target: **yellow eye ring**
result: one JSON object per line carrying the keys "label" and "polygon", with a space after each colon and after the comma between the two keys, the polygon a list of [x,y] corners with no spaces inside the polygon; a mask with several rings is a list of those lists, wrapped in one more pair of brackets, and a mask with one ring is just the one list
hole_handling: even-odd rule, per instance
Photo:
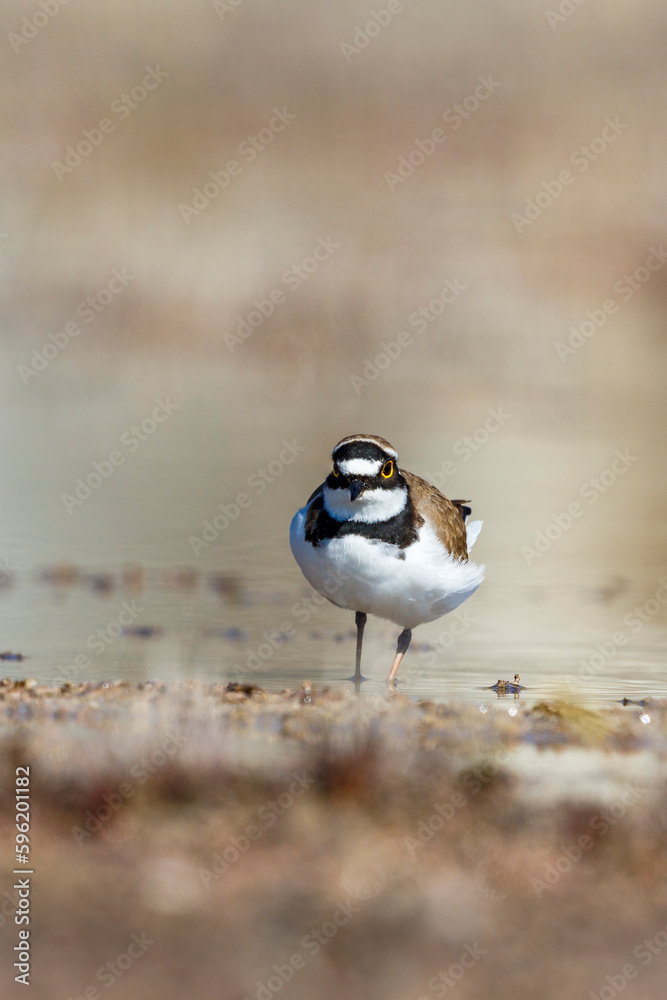
{"label": "yellow eye ring", "polygon": [[334,476],[335,477],[339,477],[340,474],[338,470],[334,467],[332,471]]}
{"label": "yellow eye ring", "polygon": [[381,474],[383,478],[390,478],[393,474],[393,462],[394,461],[390,460],[384,464],[381,470]]}

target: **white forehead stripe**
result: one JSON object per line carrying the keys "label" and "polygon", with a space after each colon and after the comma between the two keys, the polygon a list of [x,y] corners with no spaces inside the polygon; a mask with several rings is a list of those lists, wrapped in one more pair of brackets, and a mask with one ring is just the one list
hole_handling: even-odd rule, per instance
{"label": "white forehead stripe", "polygon": [[404,508],[407,501],[407,490],[403,488],[385,489],[381,488],[364,491],[355,502],[351,500],[349,490],[345,489],[332,489],[326,486],[323,491],[325,508],[331,517],[338,521],[350,520],[359,522],[374,523],[386,521],[400,513]]}
{"label": "white forehead stripe", "polygon": [[338,467],[343,474],[347,476],[362,475],[377,475],[383,463],[379,460],[374,460],[358,458],[341,461]]}
{"label": "white forehead stripe", "polygon": [[[360,436],[356,436],[352,439],[343,439],[346,447],[353,443],[361,442],[373,444],[380,448],[389,456],[398,461],[398,453],[389,445],[385,444],[381,444],[375,439],[371,437]],[[343,442],[339,442],[333,452],[333,457],[335,457],[336,452]]]}

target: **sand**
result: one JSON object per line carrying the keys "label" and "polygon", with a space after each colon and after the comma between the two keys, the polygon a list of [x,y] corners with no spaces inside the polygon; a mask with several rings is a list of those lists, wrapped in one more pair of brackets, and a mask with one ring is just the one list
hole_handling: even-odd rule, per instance
{"label": "sand", "polygon": [[[629,705],[594,713],[563,702],[536,704],[509,696],[485,710],[470,704],[415,702],[402,695],[367,697],[312,688],[270,694],[252,686],[121,682],[52,688],[29,681],[0,681],[3,802],[1,934],[11,948],[18,943],[14,882],[15,768],[30,767],[30,996],[40,998],[117,996],[230,1000],[274,997],[404,1000],[455,995],[459,998],[611,998],[617,994],[663,1000],[667,953],[667,796],[665,792],[667,704]],[[3,996],[22,995],[5,947],[2,974]]]}

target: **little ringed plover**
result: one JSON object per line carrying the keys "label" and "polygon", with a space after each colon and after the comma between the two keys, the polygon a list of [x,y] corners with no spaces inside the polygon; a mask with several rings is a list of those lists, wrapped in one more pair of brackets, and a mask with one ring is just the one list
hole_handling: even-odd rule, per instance
{"label": "little ringed plover", "polygon": [[410,644],[412,629],[453,611],[479,587],[484,577],[484,567],[469,561],[468,554],[481,529],[482,521],[467,522],[471,510],[462,499],[451,501],[425,480],[399,467],[397,451],[383,438],[368,434],[356,434],[343,438],[332,451],[333,467],[323,484],[317,488],[291,521],[290,544],[294,556],[308,582],[334,605],[355,612],[357,635],[355,682],[359,687],[363,635],[368,613],[391,621],[402,627],[387,683],[393,689],[400,663]]}

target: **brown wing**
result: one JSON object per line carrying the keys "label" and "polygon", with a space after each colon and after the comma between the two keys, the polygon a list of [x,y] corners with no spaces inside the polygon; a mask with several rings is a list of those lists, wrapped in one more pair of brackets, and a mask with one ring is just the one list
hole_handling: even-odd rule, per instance
{"label": "brown wing", "polygon": [[308,509],[305,520],[304,531],[306,540],[310,540],[320,513],[323,508],[323,492],[324,484],[321,484],[311,495],[305,505]]}
{"label": "brown wing", "polygon": [[418,476],[401,469],[401,474],[407,483],[411,499],[417,514],[430,523],[442,543],[450,554],[459,559],[467,562],[467,538],[464,517],[464,501],[452,502],[427,482]]}

